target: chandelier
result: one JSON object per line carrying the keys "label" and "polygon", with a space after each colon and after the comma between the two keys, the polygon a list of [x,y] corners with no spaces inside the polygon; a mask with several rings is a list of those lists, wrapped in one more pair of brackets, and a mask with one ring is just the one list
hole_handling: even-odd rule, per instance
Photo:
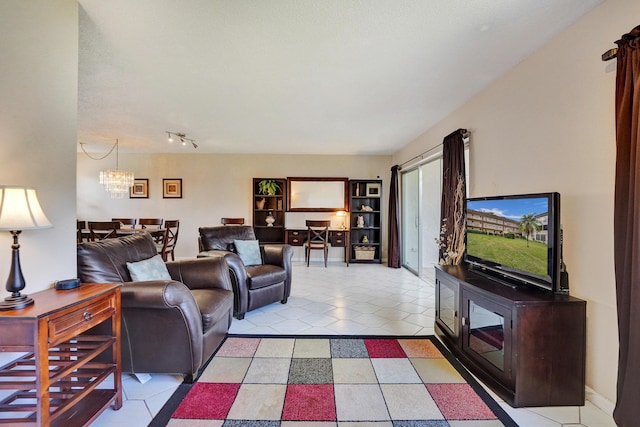
{"label": "chandelier", "polygon": [[126,193],[127,194],[134,183],[134,173],[129,171],[122,171],[118,169],[119,156],[118,147],[120,142],[116,139],[115,143],[111,148],[104,156],[97,158],[92,157],[84,148],[84,143],[80,142],[82,150],[87,156],[94,160],[102,160],[111,154],[115,148],[116,152],[116,170],[102,170],[99,174],[99,183],[104,186],[105,190],[110,193],[110,197],[114,199],[122,199]]}

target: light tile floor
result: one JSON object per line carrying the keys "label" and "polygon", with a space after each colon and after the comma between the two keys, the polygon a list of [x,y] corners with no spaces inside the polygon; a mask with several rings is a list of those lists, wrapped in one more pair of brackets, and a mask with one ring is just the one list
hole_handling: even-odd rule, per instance
{"label": "light tile floor", "polygon": [[[324,335],[426,335],[434,333],[434,288],[432,280],[420,279],[405,269],[392,269],[382,265],[374,265],[331,263],[327,269],[320,262],[312,264],[308,269],[302,263],[294,263],[292,295],[286,305],[276,303],[248,313],[243,321],[234,319],[229,332],[235,334],[263,334],[278,335],[285,334]],[[91,425],[95,427],[122,426],[146,426],[181,382],[181,378],[169,375],[152,375],[151,380],[143,384],[128,375],[123,375],[125,403],[119,411],[108,409]],[[525,408],[513,409],[492,394],[511,417],[522,427],[558,427],[563,426],[616,427],[611,417],[590,402],[582,407]]]}

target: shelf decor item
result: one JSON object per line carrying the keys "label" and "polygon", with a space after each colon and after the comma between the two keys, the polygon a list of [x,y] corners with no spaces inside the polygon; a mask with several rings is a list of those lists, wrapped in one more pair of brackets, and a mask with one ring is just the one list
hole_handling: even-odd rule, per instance
{"label": "shelf decor item", "polygon": [[381,184],[379,183],[367,183],[366,186],[366,196],[369,197],[380,197],[381,191]]}
{"label": "shelf decor item", "polygon": [[265,206],[266,200],[263,196],[256,201],[256,209],[259,210],[263,210]]}
{"label": "shelf decor item", "polygon": [[375,249],[374,247],[366,246],[355,246],[354,251],[355,249],[355,256],[356,260],[373,260],[375,255]]}
{"label": "shelf decor item", "polygon": [[266,218],[265,221],[266,222],[268,227],[273,227],[274,223],[275,223],[275,219],[271,211],[269,213]]}
{"label": "shelf decor item", "polygon": [[33,299],[27,295],[23,295],[19,292],[27,286],[21,270],[19,251],[20,247],[18,237],[23,230],[49,228],[53,226],[44,213],[39,203],[35,189],[31,188],[8,186],[0,186],[0,231],[10,231],[13,237],[11,266],[5,289],[12,294],[0,303],[0,310],[13,310],[23,308],[34,303]]}
{"label": "shelf decor item", "polygon": [[280,192],[281,188],[279,183],[275,180],[271,179],[263,179],[258,184],[258,190],[260,194],[267,195],[276,195],[279,190]]}

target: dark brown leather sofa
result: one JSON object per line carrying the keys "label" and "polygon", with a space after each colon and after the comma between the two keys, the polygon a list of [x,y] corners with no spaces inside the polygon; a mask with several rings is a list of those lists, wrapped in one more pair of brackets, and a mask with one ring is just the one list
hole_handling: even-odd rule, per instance
{"label": "dark brown leather sofa", "polygon": [[123,283],[121,290],[121,303],[122,371],[126,373],[167,373],[183,375],[188,383],[196,378],[199,370],[210,357],[225,337],[232,321],[233,293],[228,267],[223,257],[174,261],[165,263],[172,280],[160,280],[132,282],[126,263],[149,259],[158,253],[150,233],[141,233],[131,236],[77,244],[78,276],[82,283]]}
{"label": "dark brown leather sofa", "polygon": [[284,305],[291,293],[292,262],[293,249],[290,245],[282,244],[271,244],[259,245],[263,264],[259,265],[245,266],[239,256],[235,253],[234,240],[257,240],[252,226],[216,226],[199,228],[199,245],[200,251],[197,257],[224,256],[230,269],[232,282],[234,289],[234,316],[238,319],[243,319],[246,312],[279,301]]}

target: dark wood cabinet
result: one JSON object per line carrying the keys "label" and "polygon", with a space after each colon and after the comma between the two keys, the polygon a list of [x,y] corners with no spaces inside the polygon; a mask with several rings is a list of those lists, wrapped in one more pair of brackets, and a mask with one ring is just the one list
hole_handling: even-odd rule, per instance
{"label": "dark wood cabinet", "polygon": [[[252,224],[257,238],[261,244],[276,243],[281,244],[285,242],[285,213],[287,206],[287,180],[284,178],[253,178],[253,219]],[[276,182],[279,187],[274,194],[264,194],[260,192],[260,182],[264,180],[272,180]]]}
{"label": "dark wood cabinet", "polygon": [[349,180],[349,223],[350,233],[349,250],[351,263],[381,263],[382,249],[382,180]]}
{"label": "dark wood cabinet", "polygon": [[584,406],[585,392],[586,302],[571,296],[554,294],[524,286],[512,287],[497,282],[462,266],[436,266],[436,310],[435,331],[442,341],[466,367],[513,407],[534,406]]}
{"label": "dark wood cabinet", "polygon": [[[31,294],[35,304],[19,310],[5,311],[0,314],[0,352],[27,352],[0,369],[0,374],[3,378],[2,389],[16,391],[5,396],[0,403],[1,424],[50,426],[87,426],[112,403],[117,410],[122,406],[120,327],[120,284],[86,284],[74,289],[61,291],[51,289]],[[113,377],[113,388],[97,388],[109,376]]]}

